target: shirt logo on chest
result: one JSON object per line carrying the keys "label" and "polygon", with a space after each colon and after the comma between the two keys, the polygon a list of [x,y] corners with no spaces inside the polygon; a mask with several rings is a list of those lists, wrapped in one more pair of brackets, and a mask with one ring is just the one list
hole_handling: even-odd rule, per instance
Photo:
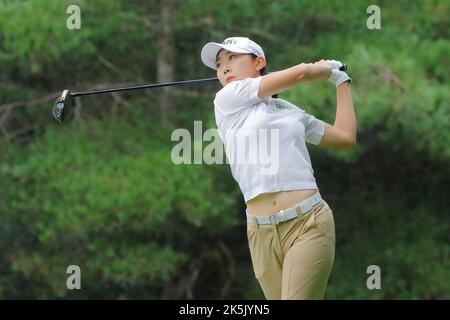
{"label": "shirt logo on chest", "polygon": [[287,109],[289,108],[282,103],[278,101],[275,101],[275,105],[277,109]]}

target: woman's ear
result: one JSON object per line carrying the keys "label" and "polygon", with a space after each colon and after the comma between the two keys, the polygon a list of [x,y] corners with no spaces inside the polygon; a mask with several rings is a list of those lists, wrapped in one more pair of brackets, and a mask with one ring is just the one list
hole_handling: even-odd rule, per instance
{"label": "woman's ear", "polygon": [[262,70],[265,66],[265,61],[264,57],[260,56],[258,56],[255,60],[256,64],[255,66],[258,71]]}

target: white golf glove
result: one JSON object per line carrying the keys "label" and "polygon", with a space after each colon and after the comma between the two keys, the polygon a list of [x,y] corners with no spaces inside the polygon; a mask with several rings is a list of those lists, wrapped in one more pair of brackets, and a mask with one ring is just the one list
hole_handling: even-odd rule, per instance
{"label": "white golf glove", "polygon": [[325,62],[326,62],[333,68],[331,69],[338,70],[339,70],[339,68],[343,66],[343,63],[339,61],[335,60],[325,60]]}
{"label": "white golf glove", "polygon": [[347,81],[351,82],[351,78],[348,76],[346,72],[338,70],[344,64],[339,61],[335,60],[324,60],[331,65],[332,69],[331,73],[328,79],[327,80],[335,85],[336,87]]}

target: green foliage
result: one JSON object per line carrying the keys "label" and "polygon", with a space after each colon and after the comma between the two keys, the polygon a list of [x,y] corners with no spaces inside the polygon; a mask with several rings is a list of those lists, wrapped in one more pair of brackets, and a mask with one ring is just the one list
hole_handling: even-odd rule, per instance
{"label": "green foliage", "polygon": [[[209,170],[198,166],[177,166],[172,164],[170,145],[152,138],[148,128],[137,129],[124,122],[114,122],[114,126],[105,121],[92,121],[85,123],[73,123],[64,127],[50,127],[41,139],[29,145],[16,161],[2,164],[1,173],[4,178],[0,189],[5,201],[3,218],[23,226],[23,233],[18,237],[13,237],[14,229],[6,230],[6,243],[18,249],[11,252],[11,268],[22,273],[28,279],[38,278],[54,290],[53,294],[49,292],[44,297],[63,296],[68,294],[65,284],[63,271],[71,264],[79,264],[88,279],[100,278],[102,283],[111,283],[119,287],[147,286],[154,287],[153,294],[157,294],[161,281],[167,281],[191,256],[184,244],[175,242],[186,230],[202,228],[211,223],[220,224],[220,228],[211,228],[210,234],[222,233],[224,228],[235,223],[234,218],[227,214],[234,202],[224,193],[220,193],[220,183],[215,183]],[[190,242],[200,241],[192,233]],[[6,189],[8,185],[19,187]],[[184,224],[185,230],[177,229]],[[167,239],[169,233],[174,240]]]}
{"label": "green foliage", "polygon": [[[8,1],[0,8],[0,28],[1,32],[0,53],[0,61],[3,71],[26,81],[27,77],[37,80],[29,84],[38,89],[43,77],[54,81],[60,85],[65,83],[74,84],[74,76],[81,82],[86,81],[91,82],[94,74],[99,80],[103,79],[101,74],[108,74],[112,71],[105,59],[115,66],[115,72],[119,71],[125,76],[135,81],[133,71],[146,69],[146,56],[154,53],[155,47],[150,30],[146,28],[142,33],[142,23],[138,21],[132,11],[125,10],[123,2],[103,0],[94,2],[81,0],[70,4],[76,4],[80,7],[81,21],[81,29],[70,30],[66,26],[66,21],[69,15],[66,11],[69,4],[63,1],[39,0],[28,1]],[[134,70],[130,70],[128,61],[135,59],[136,64]],[[87,68],[86,79],[80,77]],[[130,50],[131,46],[140,50]],[[123,77],[120,81],[127,81]]]}
{"label": "green foliage", "polygon": [[[245,203],[227,165],[174,165],[169,156],[175,143],[169,139],[174,128],[187,128],[192,134],[194,120],[203,121],[203,131],[215,127],[212,100],[220,84],[205,84],[128,94],[91,96],[76,100],[77,120],[62,126],[49,119],[53,97],[46,96],[66,87],[75,90],[115,84],[152,82],[156,80],[164,27],[160,14],[165,1],[74,1],[81,8],[81,30],[69,30],[66,26],[68,2],[48,0],[0,1],[0,252],[0,298],[263,298],[252,271],[245,235]],[[450,146],[449,123],[449,3],[445,1],[377,1],[381,11],[381,30],[366,29],[368,1],[336,2],[321,0],[284,1],[255,0],[203,1],[176,1],[170,9],[175,57],[175,81],[215,76],[214,72],[201,64],[199,54],[203,44],[233,35],[248,36],[264,46],[270,72],[302,63],[324,59],[337,59],[348,63],[358,124],[358,145],[350,151],[309,147],[320,192],[334,210],[337,233],[336,258],[326,297],[332,299],[448,299],[450,274],[448,200]],[[327,82],[300,85],[279,95],[319,118],[333,124],[335,113],[335,89]],[[81,266],[83,291],[66,290],[66,267],[73,264]],[[373,264],[381,266],[382,290],[368,290],[366,268]],[[158,105],[160,94],[169,98],[169,106]]]}
{"label": "green foliage", "polygon": [[[429,214],[429,207],[419,207],[413,210],[406,211],[401,207],[386,207],[386,204],[373,203],[370,207],[363,203],[354,205],[352,212],[346,212],[344,218],[336,215],[338,238],[337,257],[335,267],[331,276],[327,295],[328,299],[343,297],[350,299],[449,299],[450,286],[448,282],[439,279],[450,279],[450,251],[442,236],[450,232],[449,225],[444,223],[437,217]],[[381,290],[367,290],[366,281],[369,276],[366,272],[369,265],[378,265],[381,270]],[[352,220],[355,228],[349,229],[340,228],[348,218]],[[384,211],[390,215],[379,214]]]}

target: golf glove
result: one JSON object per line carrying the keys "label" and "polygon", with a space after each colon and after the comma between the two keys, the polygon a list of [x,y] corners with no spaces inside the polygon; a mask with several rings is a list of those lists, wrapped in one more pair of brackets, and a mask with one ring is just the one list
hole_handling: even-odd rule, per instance
{"label": "golf glove", "polygon": [[327,80],[332,83],[337,87],[346,81],[349,81],[349,83],[351,82],[351,78],[348,76],[346,72],[333,69],[332,69],[331,73],[328,79]]}
{"label": "golf glove", "polygon": [[347,81],[351,82],[351,78],[348,76],[346,72],[338,70],[343,64],[342,62],[335,60],[325,60],[327,63],[331,65],[332,69],[331,73],[328,79],[327,80],[335,85],[336,87]]}
{"label": "golf glove", "polygon": [[335,60],[325,60],[325,62],[327,62],[331,66],[333,70],[339,70],[339,68],[343,66],[343,63],[339,61]]}

